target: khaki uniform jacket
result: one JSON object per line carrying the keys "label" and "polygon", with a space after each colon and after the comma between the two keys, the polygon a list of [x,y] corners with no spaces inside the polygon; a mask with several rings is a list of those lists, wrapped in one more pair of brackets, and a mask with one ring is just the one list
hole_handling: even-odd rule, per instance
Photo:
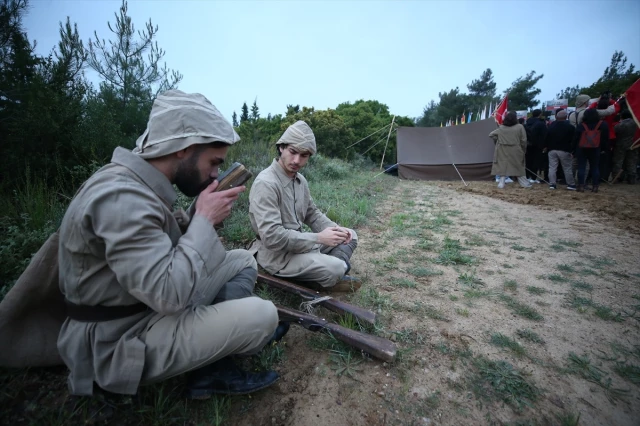
{"label": "khaki uniform jacket", "polygon": [[[307,181],[301,174],[297,173],[295,178],[290,178],[275,159],[271,166],[259,173],[252,186],[249,197],[250,204],[249,211],[251,225],[258,238],[252,249],[257,252],[257,260],[260,265],[271,274],[275,274],[287,265],[293,254],[310,252],[318,242],[317,234],[328,227],[338,225],[326,217],[316,206],[311,197]],[[313,232],[303,232],[302,224],[308,225]]]}
{"label": "khaki uniform jacket", "polygon": [[[141,335],[157,321],[166,316],[183,311],[193,299],[197,299],[199,285],[207,279],[225,259],[226,252],[213,227],[205,218],[197,215],[189,222],[188,215],[175,218],[172,208],[177,196],[171,183],[161,172],[128,150],[117,148],[110,163],[94,174],[78,192],[70,204],[61,225],[59,250],[60,290],[70,302],[81,305],[119,306],[144,302],[151,310],[125,318],[103,322],[81,322],[67,318],[59,333],[58,348],[62,358],[70,370],[69,385],[71,393],[91,395],[94,380],[104,389],[115,393],[134,394],[140,382],[145,362],[145,345]],[[169,334],[167,344],[172,344]]]}
{"label": "khaki uniform jacket", "polygon": [[527,143],[526,132],[524,128],[520,123],[510,127],[502,125],[497,129],[491,132],[488,136],[496,142],[494,154],[494,159],[491,174],[503,176],[525,176],[525,155]]}
{"label": "khaki uniform jacket", "polygon": [[615,133],[617,137],[616,142],[616,148],[625,151],[630,149],[633,144],[634,138],[635,133],[638,127],[632,118],[628,118],[621,121],[614,126]]}

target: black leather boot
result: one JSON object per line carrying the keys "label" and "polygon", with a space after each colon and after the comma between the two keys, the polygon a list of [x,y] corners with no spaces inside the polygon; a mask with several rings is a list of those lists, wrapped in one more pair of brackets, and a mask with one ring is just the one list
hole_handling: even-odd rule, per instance
{"label": "black leather boot", "polygon": [[208,399],[211,395],[215,394],[238,395],[251,393],[267,387],[274,383],[279,379],[279,375],[274,371],[251,373],[240,370],[230,358],[227,357],[193,371],[188,374],[187,381],[187,396],[192,399]]}
{"label": "black leather boot", "polygon": [[328,254],[332,256],[340,259],[344,261],[347,265],[347,269],[344,274],[347,275],[351,268],[350,259],[357,246],[357,241],[353,240],[348,244],[341,244],[332,249]]}
{"label": "black leather boot", "polygon": [[272,337],[265,346],[269,346],[280,341],[287,333],[289,331],[290,325],[288,322],[280,321]]}

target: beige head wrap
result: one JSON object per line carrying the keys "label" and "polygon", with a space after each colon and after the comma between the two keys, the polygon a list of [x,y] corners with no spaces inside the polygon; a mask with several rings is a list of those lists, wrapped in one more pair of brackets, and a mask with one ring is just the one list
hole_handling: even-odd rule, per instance
{"label": "beige head wrap", "polygon": [[153,104],[146,130],[137,140],[133,152],[145,159],[155,158],[174,153],[195,144],[204,144],[214,142],[221,142],[231,145],[240,140],[232,125],[222,115],[210,101],[200,94],[188,94],[178,90],[171,90],[163,93],[156,98]]}
{"label": "beige head wrap", "polygon": [[581,94],[576,97],[576,107],[579,108],[585,106],[589,103],[590,98],[589,95],[585,94]]}
{"label": "beige head wrap", "polygon": [[310,152],[312,155],[316,153],[316,143],[314,134],[310,127],[303,121],[297,121],[286,129],[284,133],[276,143],[276,145],[285,144],[290,145],[303,152]]}

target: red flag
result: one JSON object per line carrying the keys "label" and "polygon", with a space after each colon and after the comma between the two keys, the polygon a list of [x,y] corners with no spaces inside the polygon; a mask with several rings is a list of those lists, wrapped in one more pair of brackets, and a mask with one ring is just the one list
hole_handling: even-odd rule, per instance
{"label": "red flag", "polygon": [[495,120],[498,125],[502,125],[505,116],[506,116],[507,112],[508,98],[508,93],[495,110],[493,114],[493,116]]}
{"label": "red flag", "polygon": [[[638,79],[625,93],[626,100],[628,108],[631,113],[634,120],[640,128],[640,79]],[[634,142],[631,149],[637,149],[640,145],[640,138],[637,138],[638,134],[638,131],[636,131],[636,137],[634,137]]]}

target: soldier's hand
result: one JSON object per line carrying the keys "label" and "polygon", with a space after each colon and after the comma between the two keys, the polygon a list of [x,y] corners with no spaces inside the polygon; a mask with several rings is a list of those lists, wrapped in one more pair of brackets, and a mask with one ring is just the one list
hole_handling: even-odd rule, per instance
{"label": "soldier's hand", "polygon": [[204,216],[212,225],[216,225],[222,222],[230,214],[232,206],[239,196],[239,194],[245,190],[245,186],[241,186],[229,189],[224,191],[214,192],[218,186],[219,182],[215,180],[201,192],[196,202],[196,214]]}
{"label": "soldier's hand", "polygon": [[339,226],[336,228],[346,233],[347,234],[347,238],[343,241],[343,244],[348,244],[350,243],[352,239],[352,235],[349,229],[342,227]]}
{"label": "soldier's hand", "polygon": [[348,237],[348,233],[344,231],[339,227],[329,227],[318,233],[318,242],[322,244],[327,246],[334,247],[344,242]]}

